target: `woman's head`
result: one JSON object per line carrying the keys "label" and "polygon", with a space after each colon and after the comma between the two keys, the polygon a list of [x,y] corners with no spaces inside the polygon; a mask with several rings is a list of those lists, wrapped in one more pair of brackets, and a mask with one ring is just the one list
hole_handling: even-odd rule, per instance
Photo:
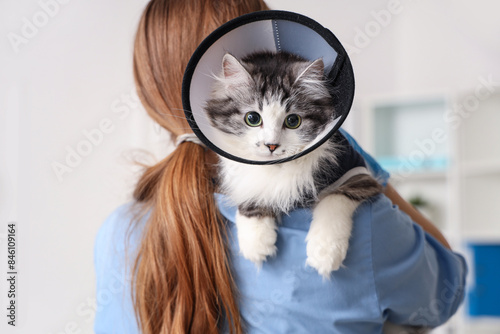
{"label": "woman's head", "polygon": [[241,15],[256,11],[269,9],[262,0],[179,0],[161,1],[153,0],[147,6],[141,19],[136,37],[134,51],[134,73],[137,89],[142,102],[150,116],[163,127],[176,136],[189,131],[189,126],[184,117],[181,96],[181,84],[185,68],[193,52],[205,37],[222,24]]}
{"label": "woman's head", "polygon": [[[242,328],[235,296],[235,289],[225,243],[224,228],[213,197],[214,187],[205,150],[197,144],[186,142],[177,147],[170,155],[155,165],[147,168],[139,180],[134,193],[135,199],[148,213],[133,272],[133,292],[134,306],[142,333],[217,333],[225,314],[231,333],[242,333]],[[182,109],[181,87],[184,70],[197,45],[211,32],[224,23],[238,16],[255,11],[268,9],[263,0],[152,0],[147,6],[140,21],[134,47],[134,75],[139,96],[148,113],[156,122],[176,136],[190,131]]]}

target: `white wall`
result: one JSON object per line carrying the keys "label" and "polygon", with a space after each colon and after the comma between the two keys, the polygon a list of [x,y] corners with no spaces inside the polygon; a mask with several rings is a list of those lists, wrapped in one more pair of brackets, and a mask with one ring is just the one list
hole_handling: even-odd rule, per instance
{"label": "white wall", "polygon": [[[0,233],[4,233],[7,221],[17,221],[19,233],[18,333],[67,333],[76,325],[84,333],[92,333],[91,309],[95,293],[93,265],[93,243],[98,227],[111,210],[129,199],[133,178],[133,167],[123,156],[136,147],[148,147],[148,140],[155,140],[153,136],[146,135],[145,131],[155,131],[137,102],[133,100],[132,41],[140,13],[146,1],[70,1],[66,4],[48,1],[57,5],[52,7],[53,17],[44,15],[38,1],[0,1],[1,30],[0,133],[1,166],[0,171]],[[76,150],[81,149],[92,151],[79,161],[74,159],[70,168],[58,177],[53,168],[55,162],[67,166],[68,148]],[[33,23],[33,16],[40,25],[37,32],[25,30],[26,39],[17,47],[8,40],[10,32],[23,37],[24,17]],[[100,135],[93,131],[95,145],[85,147],[86,138],[84,132],[98,128],[103,121],[108,133]],[[5,242],[1,240],[1,269],[5,273]],[[6,304],[5,281],[2,274],[1,310]],[[0,333],[7,327],[3,310]]]}
{"label": "white wall", "polygon": [[350,116],[351,128],[358,138],[364,139],[361,130],[361,103],[365,100],[380,96],[395,95],[468,92],[480,84],[480,78],[500,83],[500,24],[498,18],[500,2],[492,0],[467,1],[445,0],[440,1],[424,0],[368,0],[351,2],[322,0],[312,1],[288,0],[268,0],[268,4],[273,8],[277,8],[300,12],[317,20],[332,31],[346,47],[352,61],[356,79],[356,94],[353,111]]}
{"label": "white wall", "polygon": [[[95,291],[93,267],[93,243],[96,232],[104,218],[118,205],[129,199],[136,175],[132,164],[126,158],[134,148],[142,147],[161,156],[170,143],[156,131],[134,99],[131,57],[133,36],[140,13],[146,1],[93,0],[81,1],[73,0],[58,6],[58,11],[44,23],[38,0],[3,0],[0,4],[0,153],[0,234],[5,232],[5,223],[15,220],[19,226],[20,275],[19,286],[19,333],[64,333],[73,323],[85,333],[92,332],[91,318],[82,309],[89,310]],[[357,80],[356,103],[372,95],[441,89],[466,89],[475,87],[478,77],[491,75],[500,82],[499,49],[500,28],[495,16],[499,11],[500,5],[493,1],[402,1],[397,14],[391,15],[390,22],[371,37],[365,46],[360,44],[361,32],[377,23],[372,11],[388,10],[389,1],[367,0],[354,2],[323,0],[297,1],[269,0],[270,7],[297,11],[314,18],[332,30],[350,52]],[[59,178],[53,169],[54,161],[65,165],[69,147],[75,150],[86,138],[83,132],[98,128],[105,118],[112,127],[82,160]],[[9,40],[9,32],[23,36],[24,18],[33,23],[34,15],[40,26],[37,31],[24,31],[29,35],[16,49]],[[358,133],[359,113],[354,110],[350,127]],[[5,245],[1,235],[0,267],[4,273]],[[3,305],[5,297],[5,283],[2,278],[0,301]],[[0,326],[3,333],[6,326],[3,320]]]}

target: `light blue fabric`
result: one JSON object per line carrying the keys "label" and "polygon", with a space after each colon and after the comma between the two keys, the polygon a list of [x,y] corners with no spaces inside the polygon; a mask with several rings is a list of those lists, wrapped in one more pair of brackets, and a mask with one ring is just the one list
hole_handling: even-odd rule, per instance
{"label": "light blue fabric", "polygon": [[[220,211],[227,220],[232,265],[240,295],[240,313],[247,325],[247,333],[356,333],[381,333],[384,321],[433,327],[444,323],[456,310],[463,298],[465,279],[467,269],[463,257],[448,250],[414,223],[382,194],[362,204],[354,214],[354,226],[344,267],[333,273],[331,279],[325,281],[313,270],[305,266],[306,254],[305,238],[311,221],[311,211],[307,209],[298,209],[283,217],[278,232],[277,255],[264,263],[260,271],[249,261],[239,256],[234,219],[236,208],[226,205],[222,195],[216,195]],[[125,241],[129,242],[129,262],[139,242],[141,225],[128,237],[127,231],[132,215],[128,204],[117,209],[104,223],[98,233],[95,246],[95,263],[97,279],[97,299],[98,307],[95,320],[95,333],[138,333],[130,296],[129,268],[125,263]]]}
{"label": "light blue fabric", "polygon": [[131,296],[130,274],[135,251],[139,245],[142,228],[140,222],[132,234],[128,231],[132,217],[131,205],[123,205],[116,209],[105,221],[100,228],[95,241],[94,252],[94,263],[96,275],[96,297],[97,307],[94,328],[95,334],[118,334],[139,333],[135,318]]}

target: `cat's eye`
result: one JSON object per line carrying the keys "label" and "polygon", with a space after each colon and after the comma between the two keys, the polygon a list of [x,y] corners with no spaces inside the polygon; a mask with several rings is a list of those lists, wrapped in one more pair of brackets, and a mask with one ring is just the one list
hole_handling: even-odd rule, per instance
{"label": "cat's eye", "polygon": [[293,114],[288,116],[287,116],[285,120],[285,126],[290,129],[297,129],[301,124],[301,117],[295,114]]}
{"label": "cat's eye", "polygon": [[262,119],[260,115],[256,112],[248,112],[245,116],[245,120],[246,124],[252,127],[256,127],[261,125],[262,123]]}

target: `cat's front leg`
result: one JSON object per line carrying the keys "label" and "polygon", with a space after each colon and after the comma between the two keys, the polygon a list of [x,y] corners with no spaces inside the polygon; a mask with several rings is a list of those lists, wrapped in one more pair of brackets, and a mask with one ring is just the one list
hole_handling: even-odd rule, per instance
{"label": "cat's front leg", "polygon": [[236,215],[236,222],[240,253],[247,259],[253,262],[259,269],[268,256],[275,256],[277,249],[275,244],[277,237],[277,225],[275,219],[271,212],[240,206]]}
{"label": "cat's front leg", "polygon": [[307,244],[307,259],[306,263],[317,270],[324,278],[329,278],[331,272],[339,269],[346,256],[347,251],[352,228],[352,216],[357,207],[359,202],[351,199],[341,194],[331,194],[320,200],[313,211],[313,219],[308,233],[306,238]]}

